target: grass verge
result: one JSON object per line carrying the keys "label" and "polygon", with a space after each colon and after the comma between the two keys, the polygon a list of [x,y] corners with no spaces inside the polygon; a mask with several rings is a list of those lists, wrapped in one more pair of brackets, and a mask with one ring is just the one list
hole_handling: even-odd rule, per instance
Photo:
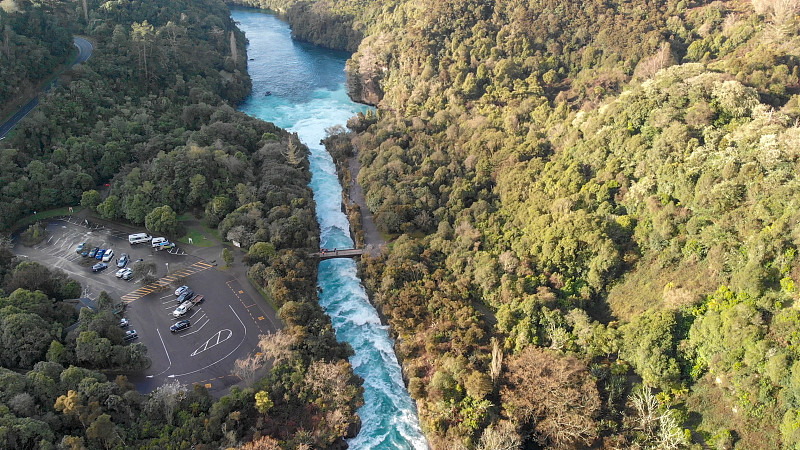
{"label": "grass verge", "polygon": [[187,232],[186,235],[177,239],[178,241],[186,244],[190,244],[190,239],[192,240],[191,245],[198,247],[212,247],[218,244],[207,237],[204,233],[199,230],[195,228],[187,228]]}
{"label": "grass verge", "polygon": [[80,206],[74,206],[71,214],[68,207],[64,207],[38,212],[34,215],[24,217],[16,222],[11,228],[12,232],[28,226],[38,221],[49,219],[53,217],[78,214],[84,210],[84,207]]}

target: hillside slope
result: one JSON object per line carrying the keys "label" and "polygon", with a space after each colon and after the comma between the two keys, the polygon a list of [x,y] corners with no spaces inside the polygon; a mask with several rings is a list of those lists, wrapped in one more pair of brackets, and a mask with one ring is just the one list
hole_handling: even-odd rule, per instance
{"label": "hillside slope", "polygon": [[[800,100],[797,2],[497,2],[478,0],[434,2],[408,0],[376,7],[363,3],[368,31],[348,66],[361,99],[379,105],[379,114],[350,121],[351,132],[329,141],[353,148],[363,166],[359,178],[381,231],[398,236],[386,256],[365,262],[366,282],[397,336],[397,350],[433,446],[446,449],[455,440],[470,446],[501,436],[559,448],[587,445],[669,448],[705,444],[726,448],[791,448],[798,444],[798,404],[793,381],[800,367],[795,340],[800,328],[795,305],[800,265],[795,256],[800,239],[796,231]],[[531,368],[543,365],[561,368],[544,371]]]}

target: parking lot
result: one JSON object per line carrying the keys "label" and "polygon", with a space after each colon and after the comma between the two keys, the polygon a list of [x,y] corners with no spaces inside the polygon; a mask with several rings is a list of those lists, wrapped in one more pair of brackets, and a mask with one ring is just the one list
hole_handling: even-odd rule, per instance
{"label": "parking lot", "polygon": [[[32,248],[16,244],[14,250],[19,255],[63,270],[82,284],[84,297],[96,299],[101,291],[106,291],[114,300],[126,303],[124,315],[130,322],[128,329],[135,329],[139,337],[137,341],[146,344],[152,364],[144,373],[129,377],[141,392],[148,392],[166,382],[176,379],[186,384],[199,383],[209,388],[214,395],[223,395],[231,385],[239,383],[240,379],[230,374],[234,361],[257,351],[258,336],[278,329],[280,324],[274,312],[246,280],[239,281],[231,271],[220,271],[212,261],[205,260],[190,249],[175,248],[169,251],[156,251],[148,244],[129,245],[127,234],[75,219],[52,220],[47,227],[51,237]],[[140,258],[147,262],[155,262],[159,281],[145,286],[136,280],[125,281],[116,277],[116,259],[123,253],[127,253],[133,262]],[[96,273],[91,272],[92,261],[74,251],[81,242],[94,246],[113,249],[115,254],[106,270]],[[172,313],[177,306],[175,289],[184,283],[206,299],[180,318],[174,318]],[[191,327],[176,333],[170,332],[170,326],[182,319],[191,320]]]}

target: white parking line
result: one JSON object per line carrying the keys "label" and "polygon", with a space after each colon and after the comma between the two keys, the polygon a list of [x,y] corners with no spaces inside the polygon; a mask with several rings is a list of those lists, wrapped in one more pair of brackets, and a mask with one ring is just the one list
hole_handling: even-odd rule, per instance
{"label": "white parking line", "polygon": [[160,334],[160,332],[158,328],[157,327],[157,332],[160,340],[167,356],[169,364],[167,368],[163,371],[158,374],[154,375],[149,375],[146,377],[150,378],[161,375],[170,369],[172,362],[171,364],[171,359],[168,352],[165,344]]}
{"label": "white parking line", "polygon": [[219,331],[213,335],[202,345],[193,352],[190,356],[194,356],[218,345],[226,341],[231,338],[233,333],[230,329],[224,329]]}
{"label": "white parking line", "polygon": [[[198,332],[201,331],[204,326],[210,322],[210,319],[207,319],[199,328],[191,332],[183,334],[180,337],[182,338],[187,336]],[[194,353],[193,355],[190,356],[194,356]]]}
{"label": "white parking line", "polygon": [[244,330],[244,335],[242,339],[238,345],[226,355],[214,362],[196,370],[180,374],[173,374],[166,376],[169,378],[174,378],[193,374],[204,370],[222,361],[231,355],[238,350],[241,345],[245,342],[247,329],[239,316],[235,312],[232,307],[233,306],[228,305],[236,317],[240,322]]}
{"label": "white parking line", "polygon": [[[187,319],[190,319],[194,317],[194,315],[195,315],[203,309],[201,308],[199,308],[195,310]],[[205,318],[205,313],[203,313],[203,317],[202,315],[199,320],[201,320],[204,316]]]}

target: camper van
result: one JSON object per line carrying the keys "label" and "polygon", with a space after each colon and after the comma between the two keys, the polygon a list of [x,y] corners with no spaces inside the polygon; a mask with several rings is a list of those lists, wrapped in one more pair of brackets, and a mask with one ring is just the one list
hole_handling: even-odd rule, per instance
{"label": "camper van", "polygon": [[149,242],[152,238],[152,237],[145,233],[139,233],[135,234],[132,234],[128,236],[129,242],[131,245],[141,243]]}

